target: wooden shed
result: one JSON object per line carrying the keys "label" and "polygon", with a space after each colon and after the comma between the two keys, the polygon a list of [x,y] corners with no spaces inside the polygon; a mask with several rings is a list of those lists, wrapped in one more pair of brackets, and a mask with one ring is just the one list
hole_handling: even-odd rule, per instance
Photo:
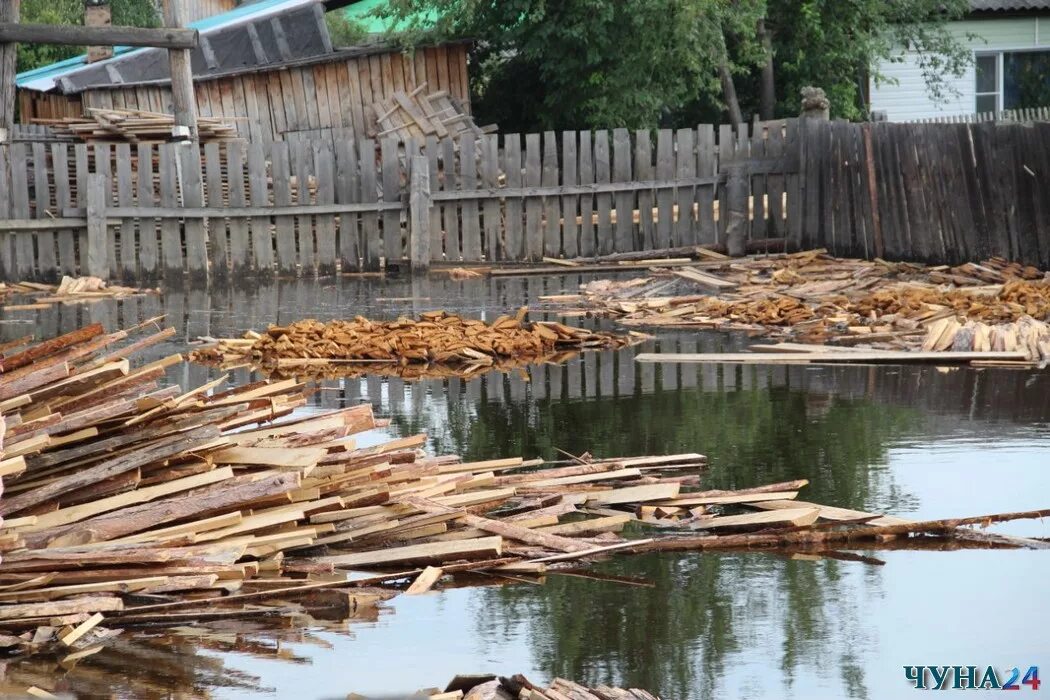
{"label": "wooden shed", "polygon": [[[319,131],[338,129],[341,136],[376,136],[378,115],[397,93],[411,93],[419,88],[429,93],[444,93],[464,112],[470,114],[466,43],[449,43],[405,53],[374,38],[365,45],[344,49],[333,48],[324,19],[324,4],[318,0],[262,0],[195,23],[201,38],[192,60],[199,114],[227,119],[243,138],[266,143],[302,133],[317,137]],[[18,75],[19,116],[23,123],[83,116],[89,108],[138,110],[168,113],[172,112],[170,80],[166,51],[140,48],[91,65],[75,59]]]}

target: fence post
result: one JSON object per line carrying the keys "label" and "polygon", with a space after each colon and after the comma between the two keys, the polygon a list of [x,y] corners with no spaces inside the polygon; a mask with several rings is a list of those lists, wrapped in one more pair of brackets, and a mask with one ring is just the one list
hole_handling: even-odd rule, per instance
{"label": "fence post", "polygon": [[98,277],[105,280],[109,278],[110,272],[108,264],[107,247],[107,199],[109,192],[109,183],[105,174],[88,174],[87,183],[87,269],[88,275]]}
{"label": "fence post", "polygon": [[429,228],[431,201],[429,164],[427,156],[415,155],[411,160],[409,209],[410,236],[409,245],[410,262],[412,271],[424,271],[428,269],[430,261],[430,232]]}
{"label": "fence post", "polygon": [[726,237],[727,253],[734,258],[746,255],[746,244],[749,225],[748,207],[749,193],[749,173],[744,165],[732,163],[726,169],[727,178],[726,191],[727,206]]}

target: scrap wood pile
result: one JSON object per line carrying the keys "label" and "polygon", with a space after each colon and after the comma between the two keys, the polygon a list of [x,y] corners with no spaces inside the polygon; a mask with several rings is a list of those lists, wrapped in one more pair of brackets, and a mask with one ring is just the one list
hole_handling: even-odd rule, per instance
{"label": "scrap wood pile", "polygon": [[[657,696],[640,689],[624,689],[602,685],[591,688],[566,679],[556,678],[546,687],[530,682],[522,673],[507,677],[484,674],[455,676],[443,689],[434,688],[421,690],[411,698],[421,700],[660,700]],[[347,700],[368,700],[363,696],[350,694]]]}
{"label": "scrap wood pile", "polygon": [[[822,551],[916,533],[975,541],[982,546],[1048,548],[1043,541],[971,532],[960,526],[1049,515],[1049,510],[948,521],[912,522],[795,501],[804,480],[730,491],[697,490],[706,459],[700,454],[604,459],[584,455],[562,464],[512,458],[473,462],[425,453],[426,435],[413,435],[359,448],[355,435],[381,425],[367,404],[326,412],[296,411],[307,404],[302,385],[293,379],[223,389],[225,377],[188,391],[163,384],[164,368],[182,359],[177,355],[132,370],[128,356],[171,335],[171,328],[135,338],[147,325],[107,334],[96,324],[0,358],[0,415],[6,428],[0,464],[6,490],[0,502],[0,649],[16,654],[68,646],[71,657],[97,648],[126,626],[194,623],[236,617],[296,616],[313,596],[339,597],[348,612],[401,593],[418,594],[451,577],[481,571],[504,577],[538,576],[573,562],[624,550],[812,547]],[[659,539],[626,539],[619,534],[628,525],[660,534]]]}
{"label": "scrap wood pile", "polygon": [[[545,301],[579,304],[588,312],[598,311],[626,325],[738,330],[792,341],[849,345],[863,344],[878,349],[928,349],[1020,352],[1028,360],[1046,361],[1050,349],[1042,322],[1050,318],[1050,281],[1043,272],[998,258],[951,267],[833,258],[820,249],[800,253],[700,263],[696,267],[654,272],[650,277],[626,280],[601,280],[581,285],[581,294],[543,297]],[[960,336],[942,333],[946,319],[970,330]],[[939,330],[936,339],[926,342],[935,327]]]}
{"label": "scrap wood pile", "polygon": [[49,305],[58,303],[67,304],[90,303],[98,300],[157,293],[156,289],[141,289],[110,284],[100,278],[91,276],[75,277],[63,276],[59,285],[30,282],[0,283],[0,302],[5,302],[10,296],[32,296],[31,303],[14,305],[3,303],[0,309],[11,310],[31,310],[48,308]]}
{"label": "scrap wood pile", "polygon": [[525,322],[527,308],[521,308],[515,316],[501,316],[491,323],[465,318],[442,311],[425,312],[416,320],[405,318],[384,322],[359,317],[348,321],[337,320],[326,323],[306,319],[286,326],[272,326],[264,333],[248,332],[243,339],[222,339],[212,346],[195,351],[192,356],[195,361],[217,363],[227,367],[249,363],[272,369],[283,369],[297,372],[305,367],[324,368],[345,363],[367,365],[370,372],[383,365],[401,377],[443,376],[443,368],[453,368],[458,376],[517,363],[561,361],[581,350],[622,347],[649,337],[639,333],[620,335],[601,333],[553,322]]}
{"label": "scrap wood pile", "polygon": [[396,91],[388,98],[379,100],[373,104],[377,127],[376,138],[396,134],[404,139],[432,137],[440,138],[457,138],[467,132],[479,136],[496,130],[494,126],[479,128],[459,102],[445,90],[426,93],[427,83],[425,82],[408,92]]}
{"label": "scrap wood pile", "polygon": [[[34,119],[33,123],[48,125],[57,135],[70,137],[91,143],[100,142],[161,143],[173,140],[174,116],[169,114],[139,110],[88,108],[86,117],[66,117],[59,119]],[[215,117],[197,116],[201,142],[224,140],[237,138],[236,126]]]}

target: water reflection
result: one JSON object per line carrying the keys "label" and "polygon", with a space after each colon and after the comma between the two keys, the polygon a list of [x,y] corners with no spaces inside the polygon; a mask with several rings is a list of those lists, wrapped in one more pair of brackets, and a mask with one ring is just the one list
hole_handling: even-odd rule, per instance
{"label": "water reflection", "polygon": [[[5,677],[26,685],[65,673],[66,687],[89,697],[102,692],[124,696],[156,696],[166,687],[173,697],[316,697],[363,693],[404,693],[440,683],[456,672],[496,671],[647,687],[665,698],[764,697],[896,697],[905,692],[898,676],[901,663],[1019,664],[1045,645],[1047,614],[1042,588],[1050,571],[1043,552],[878,552],[888,566],[749,553],[650,555],[602,563],[605,573],[646,578],[652,589],[551,575],[543,586],[505,583],[391,603],[392,615],[308,634],[292,619],[275,628],[219,628],[217,636],[129,637],[67,670],[36,660],[9,663]],[[836,505],[932,517],[1045,507],[1050,373],[920,367],[859,367],[636,365],[635,351],[721,351],[743,348],[745,337],[664,332],[641,348],[587,354],[564,365],[545,365],[473,379],[407,381],[374,377],[325,380],[310,401],[316,409],[370,400],[398,435],[427,431],[433,448],[472,460],[514,455],[556,457],[556,448],[605,456],[700,451],[710,456],[703,486],[721,489],[808,477],[807,498]],[[173,341],[151,349],[148,360],[183,351],[198,336],[227,336],[307,317],[324,320],[359,314],[383,318],[437,308],[489,318],[545,295],[575,290],[578,276],[466,281],[356,279],[282,282],[252,290],[192,291],[30,312],[0,312],[0,339],[58,334],[94,320],[116,329],[164,313],[179,332]],[[1025,610],[976,640],[964,623],[968,609]],[[196,386],[217,374],[207,366],[179,365],[170,378]],[[939,623],[918,630],[916,618],[932,608]],[[427,301],[384,302],[392,297],[431,298]],[[234,381],[249,381],[249,372],[237,370]]]}

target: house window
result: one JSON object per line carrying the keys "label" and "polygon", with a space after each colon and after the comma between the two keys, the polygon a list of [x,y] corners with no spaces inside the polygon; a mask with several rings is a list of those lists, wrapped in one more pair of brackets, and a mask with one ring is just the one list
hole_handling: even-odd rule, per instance
{"label": "house window", "polygon": [[975,111],[979,113],[1050,106],[1050,51],[1005,51],[990,53],[980,53],[975,56],[976,90]]}

